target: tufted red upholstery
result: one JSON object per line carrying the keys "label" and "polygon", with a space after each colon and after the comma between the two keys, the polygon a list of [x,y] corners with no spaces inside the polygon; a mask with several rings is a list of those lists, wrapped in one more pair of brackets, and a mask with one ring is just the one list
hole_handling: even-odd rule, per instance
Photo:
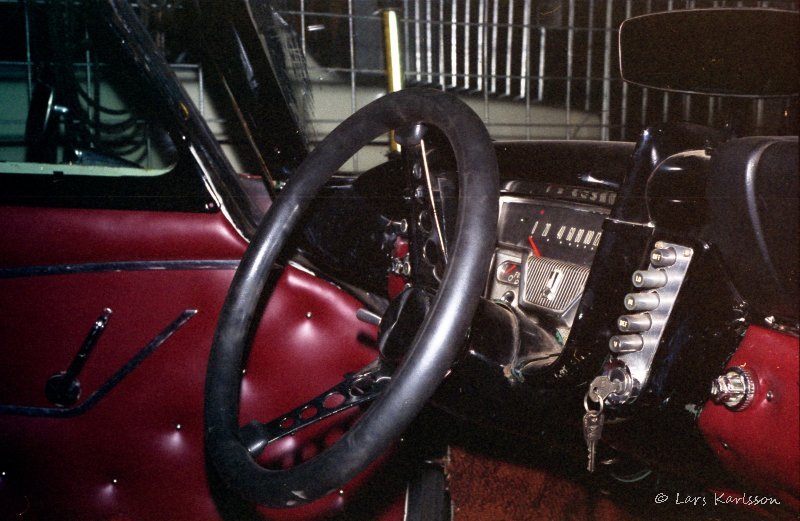
{"label": "tufted red upholstery", "polygon": [[[185,308],[197,308],[200,312],[94,408],[76,419],[58,419],[0,416],[0,494],[4,516],[18,512],[30,501],[28,519],[151,519],[216,519],[215,507],[208,494],[202,444],[202,391],[206,360],[218,312],[232,271],[209,271],[104,273],[5,280],[0,283],[0,289],[6,297],[0,307],[4,334],[14,325],[23,326],[13,341],[14,349],[4,347],[0,361],[1,403],[47,405],[41,396],[46,377],[64,368],[101,306],[111,307],[115,312],[81,379],[87,395]],[[283,275],[257,335],[243,387],[243,422],[253,418],[271,419],[336,383],[344,372],[360,368],[376,355],[373,350],[357,340],[358,333],[370,338],[375,332],[354,318],[358,303],[335,287],[290,267]],[[305,515],[343,506],[340,495],[305,510]],[[298,511],[269,512],[285,519],[298,518]],[[283,448],[288,451],[303,444],[296,440]]]}
{"label": "tufted red upholstery", "polygon": [[[185,309],[195,309],[199,312],[93,408],[76,418],[43,418],[0,415],[0,519],[68,520],[203,520],[220,518],[211,498],[204,459],[202,413],[206,361],[218,314],[233,273],[230,269],[201,270],[133,271],[68,274],[0,279],[0,404],[51,406],[44,398],[44,383],[49,376],[66,368],[99,312],[108,306],[114,313],[80,378],[84,399]],[[285,269],[259,327],[243,386],[242,421],[273,418],[340,380],[342,373],[360,368],[377,354],[369,345],[376,331],[355,318],[358,302],[333,285],[296,269]],[[67,237],[81,237],[106,228],[96,239],[102,244],[86,253],[67,240],[53,239],[59,250],[36,255],[33,245],[5,265],[30,264],[33,256],[52,262],[98,261],[156,258],[189,258],[168,241],[188,241],[187,251],[228,258],[244,246],[202,215],[197,225],[206,231],[195,233],[182,215],[159,215],[152,222],[123,214],[126,224],[112,232],[111,223],[84,225],[77,219]],[[275,519],[309,518],[342,508],[347,500],[370,493],[350,489],[299,511],[261,512]],[[277,458],[296,461],[298,452],[314,450],[303,434],[282,445],[285,452]],[[177,220],[166,227],[166,236],[155,235],[134,254],[136,240],[146,241],[148,226],[162,224],[171,217]],[[135,238],[130,247],[103,242],[106,236],[125,231]],[[402,503],[395,503],[388,511],[374,515],[402,515]],[[9,252],[7,229],[0,238]],[[112,215],[100,211],[100,222]]]}

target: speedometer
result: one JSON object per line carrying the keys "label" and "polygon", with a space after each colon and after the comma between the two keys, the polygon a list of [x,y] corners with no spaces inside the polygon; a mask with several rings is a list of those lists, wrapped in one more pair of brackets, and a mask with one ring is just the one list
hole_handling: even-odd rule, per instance
{"label": "speedometer", "polygon": [[503,202],[500,215],[500,243],[509,246],[530,251],[534,256],[550,258],[589,266],[602,237],[602,225],[607,211],[603,208],[572,206],[541,202],[508,200]]}

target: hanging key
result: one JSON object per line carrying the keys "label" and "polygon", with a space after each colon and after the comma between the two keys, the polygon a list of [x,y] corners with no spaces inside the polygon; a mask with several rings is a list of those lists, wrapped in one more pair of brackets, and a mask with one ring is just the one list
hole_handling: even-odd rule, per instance
{"label": "hanging key", "polygon": [[596,446],[601,437],[604,419],[604,414],[600,411],[591,410],[586,412],[583,418],[583,425],[584,437],[586,441],[588,450],[588,461],[587,470],[594,473],[596,453]]}
{"label": "hanging key", "polygon": [[[603,410],[604,404],[604,398],[598,392],[595,385],[595,379],[584,397],[584,407],[586,411],[582,421],[584,437],[587,445],[588,453],[588,461],[587,470],[594,473],[596,454],[596,446],[601,437],[602,433],[604,418]],[[598,404],[597,410],[591,408],[590,401]],[[600,391],[605,392],[605,386]]]}

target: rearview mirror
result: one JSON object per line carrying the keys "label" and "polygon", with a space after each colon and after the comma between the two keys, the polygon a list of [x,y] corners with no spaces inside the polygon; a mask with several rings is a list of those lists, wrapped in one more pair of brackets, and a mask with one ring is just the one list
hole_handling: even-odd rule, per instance
{"label": "rearview mirror", "polygon": [[800,16],[798,12],[766,9],[702,9],[698,10],[673,11],[646,15],[626,20],[620,28],[619,40],[621,73],[624,80],[645,87],[677,92],[735,96],[760,97],[788,96],[800,92],[798,76],[798,45],[800,30]]}

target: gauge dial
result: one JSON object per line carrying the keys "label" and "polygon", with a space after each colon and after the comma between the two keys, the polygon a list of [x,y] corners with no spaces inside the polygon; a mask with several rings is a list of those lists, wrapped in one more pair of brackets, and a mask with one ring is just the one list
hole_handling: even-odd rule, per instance
{"label": "gauge dial", "polygon": [[521,272],[520,269],[520,263],[512,261],[505,261],[499,265],[496,272],[496,277],[499,282],[511,285],[519,285]]}
{"label": "gauge dial", "polygon": [[535,201],[526,202],[504,201],[501,211],[499,243],[528,251],[534,256],[561,260],[583,265],[589,266],[601,240],[605,211],[601,209],[547,203]]}

